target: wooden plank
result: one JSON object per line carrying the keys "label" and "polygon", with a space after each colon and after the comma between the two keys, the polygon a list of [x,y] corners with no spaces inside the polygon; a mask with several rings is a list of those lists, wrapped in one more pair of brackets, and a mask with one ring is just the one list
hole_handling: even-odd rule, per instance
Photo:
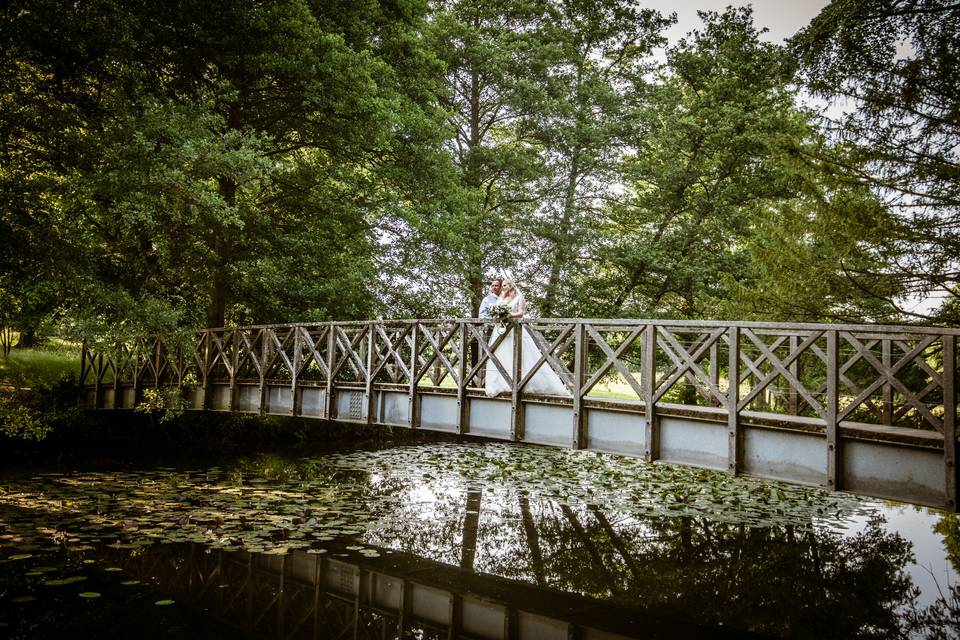
{"label": "wooden plank", "polygon": [[369,426],[374,424],[377,413],[376,404],[376,398],[373,390],[374,368],[374,356],[376,341],[376,323],[372,322],[368,326],[367,331],[368,335],[366,340],[367,346],[365,377],[366,424]]}
{"label": "wooden plank", "polygon": [[419,343],[418,338],[420,330],[419,324],[414,324],[411,342],[411,354],[409,384],[408,409],[408,413],[409,425],[411,429],[416,429],[419,425],[419,395],[417,391],[418,382],[421,378],[422,374],[418,375],[419,353]]}
{"label": "wooden plank", "polygon": [[656,389],[656,365],[657,327],[653,324],[647,324],[644,330],[643,372],[642,379],[642,397],[645,404],[645,444],[644,459],[649,463],[658,457],[658,443],[659,435],[656,423],[655,399]]}
{"label": "wooden plank", "polygon": [[839,400],[838,373],[839,346],[838,331],[826,331],[827,343],[827,354],[826,377],[827,397],[825,411],[827,458],[826,487],[832,490],[839,490],[840,464],[840,444],[838,428],[838,404]]}
{"label": "wooden plank", "polygon": [[511,439],[519,442],[524,436],[524,420],[520,381],[522,370],[522,345],[523,327],[521,322],[516,322],[512,327],[508,326],[506,331],[513,331],[513,350],[512,374],[510,382],[511,386]]}
{"label": "wooden plank", "polygon": [[582,449],[586,447],[587,439],[585,413],[583,405],[584,385],[588,368],[588,338],[583,323],[577,323],[575,330],[574,376],[572,420],[573,421],[572,448],[577,449]]}
{"label": "wooden plank", "polygon": [[457,375],[457,430],[460,435],[465,434],[467,430],[469,419],[469,405],[466,396],[467,359],[468,355],[468,331],[466,323],[459,323],[459,333],[460,343],[458,352]]}
{"label": "wooden plank", "polygon": [[957,512],[957,483],[958,479],[956,453],[957,380],[956,375],[956,336],[946,335],[942,337],[943,351],[943,404],[944,408],[943,431],[945,475],[945,503],[949,511]]}
{"label": "wooden plank", "polygon": [[728,473],[735,475],[740,471],[742,464],[741,458],[742,444],[742,437],[740,432],[739,415],[739,388],[740,374],[739,370],[740,358],[740,328],[735,326],[728,329],[729,353],[728,364],[727,416],[728,438]]}
{"label": "wooden plank", "polygon": [[331,420],[335,418],[333,398],[334,388],[334,374],[335,376],[334,364],[336,361],[336,334],[335,327],[332,323],[328,324],[327,345],[326,359],[327,367],[327,375],[325,396],[324,419]]}
{"label": "wooden plank", "polygon": [[260,415],[264,415],[268,412],[269,391],[266,382],[266,363],[269,357],[269,344],[264,333],[269,332],[276,340],[274,330],[270,329],[262,329],[260,338],[261,344],[260,364],[258,367],[260,391],[259,408]]}

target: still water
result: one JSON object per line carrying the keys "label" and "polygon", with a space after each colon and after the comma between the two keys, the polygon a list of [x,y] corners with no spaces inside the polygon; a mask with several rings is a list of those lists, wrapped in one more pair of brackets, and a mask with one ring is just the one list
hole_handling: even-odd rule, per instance
{"label": "still water", "polygon": [[337,452],[302,458],[257,455],[218,466],[38,472],[0,475],[0,637],[202,638],[498,638],[849,637],[894,638],[957,637],[959,617],[956,567],[960,559],[960,518],[934,510],[609,455],[512,444],[429,443]]}

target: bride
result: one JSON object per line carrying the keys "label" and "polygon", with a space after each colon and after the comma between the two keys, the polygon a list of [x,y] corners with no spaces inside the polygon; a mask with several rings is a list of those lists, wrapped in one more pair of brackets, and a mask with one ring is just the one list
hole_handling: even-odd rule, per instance
{"label": "bride", "polygon": [[[524,392],[567,396],[572,395],[549,364],[544,362],[523,388]],[[494,306],[507,307],[512,318],[517,319],[525,317],[527,313],[527,306],[524,297],[511,279],[503,279],[500,296]],[[510,393],[512,389],[491,359],[487,359],[485,370],[485,392],[488,397],[493,397],[501,393]],[[541,357],[541,352],[527,331],[522,329],[521,360],[521,380],[525,377]],[[496,357],[507,372],[512,374],[514,332],[510,332],[494,351]],[[492,345],[508,328],[498,321],[493,330],[490,341]]]}

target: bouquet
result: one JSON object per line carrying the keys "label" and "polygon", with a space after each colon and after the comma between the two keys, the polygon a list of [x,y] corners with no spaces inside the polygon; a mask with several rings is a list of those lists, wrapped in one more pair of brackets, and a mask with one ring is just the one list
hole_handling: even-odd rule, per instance
{"label": "bouquet", "polygon": [[510,305],[504,304],[498,304],[496,305],[492,305],[489,310],[491,318],[495,319],[498,322],[503,323],[512,319],[512,309]]}

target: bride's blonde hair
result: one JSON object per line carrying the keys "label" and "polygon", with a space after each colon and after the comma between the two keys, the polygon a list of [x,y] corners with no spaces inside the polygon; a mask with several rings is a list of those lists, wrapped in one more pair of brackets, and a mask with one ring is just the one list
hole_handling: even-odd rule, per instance
{"label": "bride's blonde hair", "polygon": [[501,284],[501,291],[509,285],[510,289],[513,293],[513,295],[517,295],[518,291],[515,282],[510,278],[503,278]]}

